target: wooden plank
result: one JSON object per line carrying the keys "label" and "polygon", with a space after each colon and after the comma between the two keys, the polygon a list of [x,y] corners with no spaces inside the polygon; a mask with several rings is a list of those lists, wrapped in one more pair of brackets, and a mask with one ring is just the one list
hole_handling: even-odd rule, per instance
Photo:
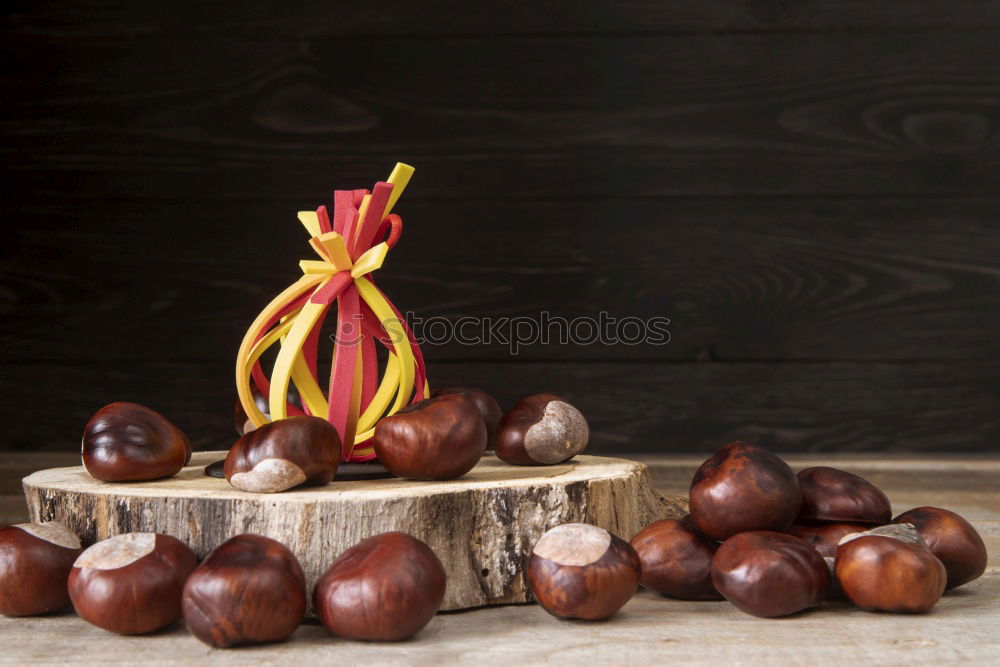
{"label": "wooden plank", "polygon": [[372,182],[398,158],[418,166],[421,197],[736,196],[995,194],[1000,188],[1000,154],[992,134],[1000,76],[1000,32],[955,34],[849,34],[598,36],[445,39],[379,38],[363,42],[367,57],[357,58],[357,41],[322,38],[280,41],[152,37],[131,40],[61,39],[54,43],[18,35],[4,43],[12,85],[5,98],[5,141],[0,150],[10,193],[101,199],[119,195],[191,201],[210,196],[237,198],[300,197],[309,200],[328,193],[332,184]]}
{"label": "wooden plank", "polygon": [[154,3],[96,0],[55,2],[22,3],[0,26],[20,34],[98,38],[128,38],[155,33],[182,34],[198,33],[264,37],[314,35],[353,37],[359,35],[542,34],[642,32],[871,30],[875,31],[914,30],[927,31],[1000,27],[1000,12],[994,3],[971,0],[955,0],[946,4],[934,2],[874,3],[857,0],[826,0],[822,2],[764,2],[749,0],[722,0],[712,3],[666,3],[653,0],[623,0],[612,4],[595,0],[550,0],[528,4],[516,3],[462,2],[458,0],[385,0],[376,11],[345,11],[341,4],[310,0],[296,4],[294,13],[274,4],[257,2],[224,2],[196,3],[180,8]]}
{"label": "wooden plank", "polygon": [[[682,200],[403,202],[405,234],[375,277],[400,308],[425,318],[490,318],[494,325],[506,318],[597,318],[603,309],[612,317],[668,318],[669,344],[558,344],[563,325],[548,326],[550,344],[520,345],[517,358],[537,360],[694,359],[751,360],[941,360],[995,357],[1000,319],[1000,250],[995,201],[719,200]],[[263,202],[248,208],[218,201],[178,204],[113,200],[24,205],[13,242],[1,250],[0,286],[17,300],[0,321],[0,348],[8,359],[122,363],[139,359],[218,361],[232,358],[246,327],[269,300],[296,278],[298,260],[311,255],[293,212],[318,205],[323,200]],[[440,326],[426,326],[428,357],[437,360],[512,360],[511,345],[500,339],[477,345],[441,341]],[[517,335],[530,336],[530,327],[518,325]]]}
{"label": "wooden plank", "polygon": [[[847,452],[996,452],[1000,437],[1000,391],[996,361],[898,363],[609,363],[477,362],[432,363],[429,374],[433,386],[476,385],[493,392],[506,408],[522,396],[542,390],[564,395],[581,409],[591,423],[591,454],[709,452],[732,439],[753,439],[778,451]],[[234,395],[231,366],[221,362],[136,361],[122,364],[66,365],[38,363],[0,365],[0,390],[19,401],[5,401],[0,416],[5,428],[4,448],[20,450],[76,450],[85,421],[99,406],[114,400],[131,400],[158,409],[190,435],[197,449],[227,449],[235,439],[229,411]]]}
{"label": "wooden plank", "polygon": [[[438,616],[412,640],[399,644],[348,642],[333,639],[315,621],[302,625],[288,642],[233,651],[213,650],[195,640],[180,624],[141,639],[115,636],[88,625],[71,613],[36,618],[0,619],[0,639],[6,647],[5,659],[15,663],[71,661],[93,646],[100,646],[101,661],[133,664],[142,660],[210,660],[215,664],[243,664],[247,662],[330,661],[363,664],[402,663],[420,665],[461,664],[659,664],[664,662],[707,665],[808,663],[824,665],[994,663],[1000,658],[1000,642],[995,629],[1000,620],[1000,568],[1000,501],[995,483],[997,461],[978,459],[939,461],[894,459],[891,470],[899,474],[880,479],[893,501],[905,506],[924,504],[948,507],[968,517],[987,543],[991,565],[982,578],[945,595],[932,612],[925,615],[872,614],[859,611],[842,602],[828,602],[816,610],[775,621],[744,615],[726,602],[689,602],[667,599],[642,590],[611,622],[586,624],[557,621],[536,606],[506,606]],[[829,455],[822,461],[870,475],[887,469],[854,456]],[[686,461],[659,457],[652,470],[689,472]],[[905,476],[906,471],[931,473],[935,469],[951,483],[941,486],[932,473],[918,478]],[[813,456],[792,455],[789,460],[796,466],[817,461]]]}

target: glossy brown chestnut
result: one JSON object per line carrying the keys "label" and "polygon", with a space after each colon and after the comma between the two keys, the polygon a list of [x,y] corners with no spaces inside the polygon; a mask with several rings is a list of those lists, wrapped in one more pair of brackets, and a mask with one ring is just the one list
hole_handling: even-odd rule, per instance
{"label": "glossy brown chestnut", "polygon": [[711,583],[711,561],[718,547],[717,543],[685,525],[682,521],[666,519],[651,523],[632,538],[630,543],[637,553],[641,563],[641,583],[648,588],[672,597],[689,600],[717,600],[722,598]]}
{"label": "glossy brown chestnut", "polygon": [[814,548],[794,536],[770,531],[749,531],[732,536],[721,544],[712,561],[712,581],[717,590],[729,601],[743,611],[760,617],[777,617],[789,615],[820,604],[827,598],[831,581],[828,565]]}
{"label": "glossy brown chestnut", "polygon": [[86,425],[82,441],[82,463],[87,472],[97,479],[114,482],[150,480],[175,475],[190,459],[192,451],[190,442],[186,435],[163,416],[151,409],[134,403],[117,402],[106,405],[95,413]]}
{"label": "glossy brown chestnut", "polygon": [[487,434],[485,423],[475,404],[457,394],[443,394],[419,402],[379,421],[376,427],[373,442],[375,454],[386,469],[399,477],[421,480],[447,480],[460,477],[470,471],[481,459],[486,446]]}
{"label": "glossy brown chestnut", "polygon": [[862,533],[851,534],[842,538],[835,560],[835,573],[845,595],[860,608],[866,611],[881,611],[911,613],[922,613],[930,610],[937,603],[946,587],[947,573],[943,564],[927,547],[913,526],[906,524],[890,524]]}
{"label": "glossy brown chestnut", "polygon": [[820,466],[803,469],[797,473],[803,500],[799,517],[799,521],[825,521],[861,523],[879,525],[888,523],[891,518],[891,510],[889,500],[883,492],[866,480],[856,475],[831,467]]}
{"label": "glossy brown chestnut", "polygon": [[82,551],[79,537],[63,524],[55,522],[40,523],[24,523],[0,528],[0,614],[7,616],[25,616],[49,613],[69,606],[70,601],[67,589],[67,579],[74,562]]}
{"label": "glossy brown chestnut", "polygon": [[68,578],[69,595],[79,616],[91,624],[119,634],[143,634],[165,627],[181,618],[181,599],[185,581],[198,562],[197,557],[183,542],[169,535],[153,533],[130,533],[112,537],[97,543],[85,550],[76,560]]}
{"label": "glossy brown chestnut", "polygon": [[835,556],[841,538],[849,534],[866,531],[871,527],[865,524],[849,523],[808,523],[794,523],[787,532],[801,539],[815,548],[821,556],[831,558]]}
{"label": "glossy brown chestnut", "polygon": [[436,615],[444,596],[446,581],[444,568],[437,556],[424,542],[401,532],[390,532],[368,538],[346,551],[336,559],[314,588],[314,607],[318,617],[331,633],[349,639],[381,641],[397,641],[409,638],[421,630]]}
{"label": "glossy brown chestnut", "polygon": [[277,541],[259,535],[245,534],[234,537],[217,547],[191,574],[184,587],[182,608],[186,625],[197,638],[208,645],[220,648],[285,640],[300,625],[305,613],[307,600],[304,574],[298,560],[289,549]]}
{"label": "glossy brown chestnut", "polygon": [[341,440],[335,428],[326,420],[311,416],[295,416],[266,424],[244,435],[231,447],[224,464],[224,476],[232,486],[245,491],[257,493],[275,493],[304,484],[317,485],[327,484],[334,478],[341,456]]}
{"label": "glossy brown chestnut", "polygon": [[[238,435],[242,436],[256,428],[250,420],[238,396],[234,401],[233,418],[234,427]],[[255,385],[251,384],[251,394],[258,409],[270,420],[270,412],[269,399]],[[286,395],[289,403],[301,408],[301,399],[293,383],[290,383]]]}
{"label": "glossy brown chestnut", "polygon": [[482,390],[474,388],[451,387],[433,391],[432,396],[455,393],[474,403],[482,415],[487,431],[487,439],[486,450],[494,450],[497,428],[503,413],[501,407],[494,397]]}
{"label": "glossy brown chestnut", "polygon": [[977,531],[962,516],[945,509],[925,506],[912,509],[896,517],[893,522],[913,525],[931,551],[945,566],[947,573],[947,589],[955,588],[978,578],[984,573],[987,565],[987,551],[983,540]]}
{"label": "glossy brown chestnut", "polygon": [[639,556],[630,544],[599,527],[580,523],[558,525],[545,533],[535,545],[528,563],[528,579],[534,597],[547,612],[559,618],[593,620],[604,620],[615,614],[637,591],[641,574],[641,566]]}
{"label": "glossy brown chestnut", "polygon": [[551,465],[566,461],[585,450],[589,440],[589,426],[581,412],[563,398],[552,394],[535,394],[521,399],[512,409],[503,416],[498,427],[495,449],[497,457],[508,463],[520,465]]}
{"label": "glossy brown chestnut", "polygon": [[736,441],[724,446],[698,468],[692,480],[689,497],[691,518],[700,531],[711,538],[722,540],[741,532],[757,530],[783,531],[790,526],[800,510],[802,499],[797,478],[789,466],[769,451],[752,443]]}

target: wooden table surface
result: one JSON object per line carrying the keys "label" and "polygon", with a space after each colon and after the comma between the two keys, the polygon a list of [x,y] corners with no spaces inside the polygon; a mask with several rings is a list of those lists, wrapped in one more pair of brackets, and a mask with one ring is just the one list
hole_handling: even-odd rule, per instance
{"label": "wooden table surface", "polygon": [[[163,664],[178,661],[201,661],[222,664],[313,662],[374,665],[467,663],[476,665],[709,663],[714,664],[903,664],[1000,663],[1000,458],[840,456],[787,456],[793,468],[826,463],[863,475],[888,493],[895,513],[919,505],[945,506],[965,516],[982,533],[990,552],[990,565],[982,578],[946,595],[930,614],[915,616],[864,613],[843,602],[831,602],[809,612],[781,619],[761,619],[740,612],[726,602],[687,602],[668,599],[643,590],[612,620],[600,623],[558,621],[534,605],[498,607],[438,615],[415,639],[397,644],[349,642],[332,637],[314,621],[307,622],[285,643],[226,651],[211,649],[190,636],[181,624],[146,637],[119,637],[85,624],[71,612],[40,618],[0,619],[0,663],[110,662]],[[32,470],[77,463],[73,454],[7,455],[0,467],[0,522],[24,521],[25,509],[17,490],[18,480]],[[662,493],[684,493],[690,476],[700,460],[693,457],[639,457],[649,465],[655,484]]]}

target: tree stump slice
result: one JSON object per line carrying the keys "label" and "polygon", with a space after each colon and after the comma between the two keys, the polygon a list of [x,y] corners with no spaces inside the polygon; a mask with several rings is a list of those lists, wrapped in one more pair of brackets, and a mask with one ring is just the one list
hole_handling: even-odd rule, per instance
{"label": "tree stump slice", "polygon": [[387,531],[403,531],[425,541],[443,561],[448,579],[443,611],[531,601],[525,574],[526,561],[536,540],[550,527],[571,521],[595,524],[627,540],[652,520],[684,515],[688,504],[684,498],[662,498],[654,492],[645,464],[630,460],[582,455],[565,464],[542,467],[510,466],[487,454],[471,473],[456,481],[428,482],[393,479],[334,482],[324,487],[307,487],[276,494],[253,494],[234,489],[224,480],[203,475],[205,465],[225,456],[225,452],[194,453],[190,465],[173,477],[149,482],[109,483],[93,479],[80,466],[39,471],[22,480],[31,521],[62,521],[76,531],[87,544],[126,532],[162,532],[184,540],[201,557],[230,537],[247,532],[264,535],[284,543],[296,554],[303,566],[310,592],[317,579],[340,553],[367,537]]}

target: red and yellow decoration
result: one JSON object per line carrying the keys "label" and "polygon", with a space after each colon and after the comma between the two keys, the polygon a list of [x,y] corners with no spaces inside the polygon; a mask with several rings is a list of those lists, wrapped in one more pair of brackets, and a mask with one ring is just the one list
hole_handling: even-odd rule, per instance
{"label": "red and yellow decoration", "polygon": [[[237,360],[236,379],[240,402],[255,427],[270,421],[253,400],[251,382],[268,398],[271,421],[302,413],[326,417],[342,436],[344,461],[370,461],[375,455],[369,442],[378,420],[428,396],[424,359],[411,331],[397,309],[375,285],[371,273],[380,268],[388,252],[400,238],[403,220],[391,211],[414,171],[410,166],[398,162],[387,182],[379,182],[371,190],[335,191],[332,222],[325,206],[297,214],[310,236],[309,244],[320,258],[299,262],[304,275],[275,298],[258,316],[244,337]],[[317,357],[321,328],[335,300],[337,304],[337,326],[328,391],[325,395],[318,381]],[[259,363],[265,351],[277,344],[280,348],[269,378]],[[384,370],[379,378],[376,341],[386,347],[389,354]],[[303,411],[286,399],[290,381],[294,383],[302,399]]]}

